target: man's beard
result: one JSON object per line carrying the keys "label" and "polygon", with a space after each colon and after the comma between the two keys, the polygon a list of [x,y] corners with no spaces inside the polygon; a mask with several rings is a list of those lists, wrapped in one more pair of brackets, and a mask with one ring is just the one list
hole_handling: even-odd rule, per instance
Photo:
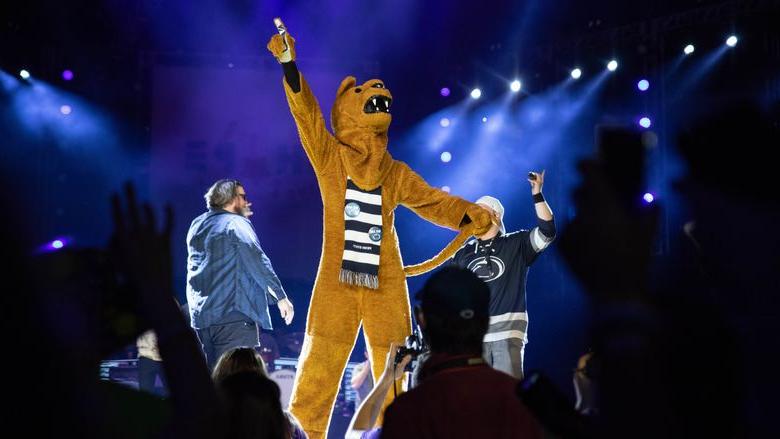
{"label": "man's beard", "polygon": [[253,213],[250,208],[250,207],[246,206],[248,207],[239,208],[239,213],[246,218],[249,218]]}

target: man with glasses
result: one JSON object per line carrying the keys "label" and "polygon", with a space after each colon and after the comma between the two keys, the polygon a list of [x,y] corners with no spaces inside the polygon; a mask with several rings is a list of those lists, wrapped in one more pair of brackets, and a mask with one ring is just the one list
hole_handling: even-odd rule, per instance
{"label": "man with glasses", "polygon": [[244,188],[239,181],[223,179],[213,183],[204,196],[208,210],[192,221],[187,237],[188,252],[187,297],[192,325],[200,340],[209,366],[212,370],[222,353],[232,348],[241,346],[254,347],[259,345],[258,325],[267,330],[272,329],[268,304],[276,303],[283,319],[288,326],[293,319],[294,309],[273,269],[270,261],[261,248],[256,233],[249,219],[252,213]]}

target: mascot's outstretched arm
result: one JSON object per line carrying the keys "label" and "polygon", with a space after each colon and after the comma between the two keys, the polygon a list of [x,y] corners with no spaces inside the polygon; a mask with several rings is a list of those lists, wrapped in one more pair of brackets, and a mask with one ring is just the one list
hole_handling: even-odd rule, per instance
{"label": "mascot's outstretched arm", "polygon": [[478,236],[485,233],[490,229],[493,219],[487,210],[477,205],[451,195],[439,189],[432,187],[406,165],[402,164],[404,170],[400,174],[404,182],[403,187],[407,188],[401,203],[425,219],[438,225],[459,230],[459,234],[441,251],[437,255],[423,263],[405,266],[404,271],[407,276],[415,276],[433,270],[455,254],[460,247],[473,235]]}
{"label": "mascot's outstretched arm", "polygon": [[[466,242],[472,236],[479,236],[485,233],[490,226],[484,227],[484,216],[477,209],[481,209],[479,206],[471,208],[472,213],[479,221],[473,221],[464,225],[456,237],[436,255],[425,261],[417,264],[407,265],[403,267],[406,276],[411,277],[423,274],[435,269],[453,256]],[[468,211],[464,220],[470,220]],[[496,224],[498,224],[497,220],[493,219]]]}
{"label": "mascot's outstretched arm", "polygon": [[289,106],[296,123],[303,147],[316,173],[324,166],[329,147],[335,142],[335,138],[328,131],[318,102],[296,65],[295,41],[280,22],[276,26],[281,32],[273,36],[266,47],[282,65],[284,73],[284,88]]}

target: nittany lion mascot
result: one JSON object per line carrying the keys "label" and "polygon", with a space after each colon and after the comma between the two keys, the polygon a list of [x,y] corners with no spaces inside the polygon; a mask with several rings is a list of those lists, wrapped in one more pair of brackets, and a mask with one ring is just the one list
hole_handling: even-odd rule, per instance
{"label": "nittany lion mascot", "polygon": [[[429,185],[405,163],[393,159],[387,149],[392,95],[381,79],[372,79],[359,85],[351,75],[341,82],[331,114],[332,135],[328,130],[317,100],[295,65],[295,42],[277,20],[278,33],[271,38],[267,48],[281,62],[284,72],[283,87],[305,151],[317,177],[323,204],[323,242],[321,258],[308,312],[306,331],[289,409],[299,420],[310,438],[325,437],[341,378],[362,323],[375,379],[381,374],[391,342],[401,343],[412,332],[406,277],[432,268],[451,255],[469,235],[486,233],[493,220],[487,210]],[[433,260],[405,272],[394,225],[394,210],[401,204],[430,222],[461,232],[455,240]]]}

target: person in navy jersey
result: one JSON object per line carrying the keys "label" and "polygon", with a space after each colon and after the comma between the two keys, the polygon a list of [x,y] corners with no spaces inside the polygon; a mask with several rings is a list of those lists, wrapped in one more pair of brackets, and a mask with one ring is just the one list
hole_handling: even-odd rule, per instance
{"label": "person in navy jersey", "polygon": [[452,257],[451,264],[469,269],[487,284],[490,290],[489,325],[483,344],[483,352],[486,360],[490,365],[519,379],[523,379],[523,367],[524,347],[527,341],[528,316],[526,306],[526,279],[529,268],[540,254],[555,238],[556,230],[552,211],[542,195],[545,172],[529,172],[528,177],[537,217],[537,226],[531,229],[507,233],[503,222],[504,208],[499,200],[490,196],[482,196],[475,202],[490,210],[494,217],[493,227],[486,233],[466,244]]}

